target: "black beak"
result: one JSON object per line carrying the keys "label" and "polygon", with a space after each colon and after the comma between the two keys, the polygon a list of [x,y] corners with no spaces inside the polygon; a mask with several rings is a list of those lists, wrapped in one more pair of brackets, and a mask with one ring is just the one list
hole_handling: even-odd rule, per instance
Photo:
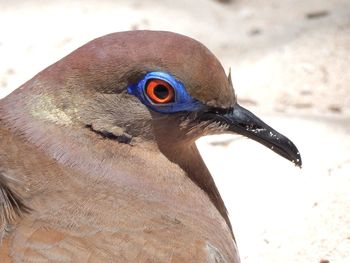
{"label": "black beak", "polygon": [[271,149],[273,151],[294,163],[296,166],[300,167],[302,166],[302,162],[300,154],[293,142],[283,135],[279,133],[272,128],[266,124],[252,113],[239,105],[235,103],[235,106],[230,110],[224,112],[220,110],[218,111],[216,110],[207,112],[203,117],[206,115],[205,119],[210,120],[208,119],[219,121],[224,124],[228,125],[228,129],[229,131],[243,135],[260,143]]}

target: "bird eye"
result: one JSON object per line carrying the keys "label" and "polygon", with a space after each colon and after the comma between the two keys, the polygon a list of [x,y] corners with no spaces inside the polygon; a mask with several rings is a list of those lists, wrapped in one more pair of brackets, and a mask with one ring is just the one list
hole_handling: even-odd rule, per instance
{"label": "bird eye", "polygon": [[158,79],[151,79],[147,82],[146,87],[146,92],[147,96],[151,99],[152,102],[159,104],[163,104],[171,102],[173,102],[175,97],[174,88],[168,83],[162,80]]}

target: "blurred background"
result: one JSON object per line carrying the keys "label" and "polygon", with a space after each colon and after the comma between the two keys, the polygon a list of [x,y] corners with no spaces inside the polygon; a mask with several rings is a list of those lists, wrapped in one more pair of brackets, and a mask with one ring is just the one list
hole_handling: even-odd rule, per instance
{"label": "blurred background", "polygon": [[111,32],[142,29],[165,30],[181,33],[192,37],[202,42],[220,59],[227,70],[231,67],[233,82],[240,104],[248,108],[277,130],[286,135],[297,145],[303,158],[303,168],[299,169],[262,146],[242,137],[230,135],[213,136],[200,139],[198,145],[227,205],[243,263],[287,262],[302,263],[350,262],[350,40],[350,0],[198,0],[194,1],[146,0],[142,1],[126,0],[47,1],[41,0],[0,0],[0,97],[4,96],[46,67],[92,39]]}

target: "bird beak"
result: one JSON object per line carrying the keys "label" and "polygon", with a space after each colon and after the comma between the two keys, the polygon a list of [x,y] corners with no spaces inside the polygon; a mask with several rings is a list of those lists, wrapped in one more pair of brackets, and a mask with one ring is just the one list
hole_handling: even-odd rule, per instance
{"label": "bird beak", "polygon": [[223,112],[216,111],[213,116],[211,111],[211,119],[213,118],[219,121],[224,124],[228,125],[228,130],[232,132],[240,134],[256,141],[264,145],[269,148],[273,151],[294,163],[296,166],[300,167],[302,166],[302,162],[300,154],[296,146],[288,138],[281,134],[276,131],[265,123],[252,113],[246,109],[237,104],[229,111]]}

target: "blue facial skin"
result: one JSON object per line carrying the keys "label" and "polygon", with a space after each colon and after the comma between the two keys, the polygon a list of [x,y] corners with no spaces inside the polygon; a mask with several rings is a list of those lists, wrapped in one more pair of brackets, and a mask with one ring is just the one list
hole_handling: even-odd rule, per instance
{"label": "blue facial skin", "polygon": [[[171,75],[167,73],[163,72],[150,72],[145,75],[137,84],[132,85],[128,87],[127,92],[137,97],[141,102],[154,111],[162,113],[172,113],[188,111],[194,111],[199,109],[204,106],[201,102],[191,97],[187,92],[184,86],[181,82],[177,80]],[[165,81],[171,85],[174,89],[175,98],[173,102],[163,104],[159,104],[155,103],[147,96],[146,91],[146,83],[151,79],[159,79]]]}

